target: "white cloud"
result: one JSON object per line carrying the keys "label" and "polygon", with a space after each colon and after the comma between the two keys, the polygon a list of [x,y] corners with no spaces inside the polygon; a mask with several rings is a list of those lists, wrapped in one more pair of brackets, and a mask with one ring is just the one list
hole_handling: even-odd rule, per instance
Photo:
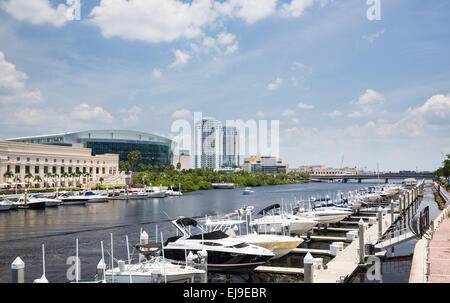
{"label": "white cloud", "polygon": [[378,103],[382,103],[385,101],[385,97],[381,94],[371,89],[367,89],[365,93],[359,97],[358,102],[357,100],[356,104],[361,105],[371,104]]}
{"label": "white cloud", "polygon": [[171,68],[176,67],[180,67],[185,65],[190,59],[190,55],[180,50],[175,50],[174,53],[175,57],[175,61],[170,65]]}
{"label": "white cloud", "polygon": [[292,118],[291,121],[293,123],[298,124],[300,121],[296,118]]}
{"label": "white cloud", "polygon": [[4,54],[0,50],[0,103],[16,103],[20,102],[27,103],[40,103],[42,100],[41,92],[39,90],[35,90],[31,91],[26,89],[25,82],[28,78],[27,74],[21,71],[16,70],[16,66],[6,60]]}
{"label": "white cloud", "polygon": [[0,4],[0,6],[14,18],[20,21],[26,21],[36,25],[50,24],[56,27],[61,27],[69,20],[68,15],[70,12],[69,8],[63,4],[59,4],[56,8],[52,8],[49,0],[9,0]]}
{"label": "white cloud", "polygon": [[191,48],[194,53],[198,53],[201,52],[205,53],[209,53],[213,51],[218,54],[222,54],[227,55],[231,54],[235,52],[239,49],[239,44],[236,40],[236,35],[223,31],[217,35],[217,38],[206,36],[203,39],[202,43],[200,44],[191,43]]}
{"label": "white cloud", "polygon": [[[279,0],[194,0],[190,2],[178,0],[136,0],[132,1],[124,0],[101,0],[100,4],[94,7],[90,13],[89,23],[96,26],[100,29],[103,36],[107,38],[118,37],[129,40],[139,40],[151,43],[170,42],[181,39],[197,39],[205,36],[204,30],[223,28],[223,21],[227,19],[241,19],[248,24],[253,24],[276,14]],[[315,2],[327,2],[324,0],[293,0],[288,4],[284,4],[281,8],[281,16],[286,17],[299,17],[305,8],[310,6]],[[230,50],[236,48],[233,43],[229,45],[233,45]]]}
{"label": "white cloud", "polygon": [[259,117],[263,117],[264,115],[264,113],[260,111],[258,111],[256,115]]}
{"label": "white cloud", "polygon": [[292,64],[292,65],[291,69],[294,70],[306,70],[310,72],[312,72],[312,67],[308,66],[303,63],[298,61],[294,61]]}
{"label": "white cloud", "polygon": [[327,114],[329,115],[327,116],[332,117],[337,117],[342,115],[342,113],[340,111],[336,110]]}
{"label": "white cloud", "polygon": [[155,68],[154,68],[152,72],[152,75],[154,79],[160,79],[162,75],[162,73],[159,69]]}
{"label": "white cloud", "polygon": [[180,109],[182,110],[177,110],[172,114],[172,118],[179,119],[186,119],[186,120],[191,118],[192,116],[192,112],[186,109]]}
{"label": "white cloud", "polygon": [[290,109],[287,109],[283,111],[282,114],[284,116],[291,116],[295,114],[295,111]]}
{"label": "white cloud", "polygon": [[361,116],[361,112],[357,111],[354,111],[346,116],[350,117],[348,118],[357,118]]}
{"label": "white cloud", "polygon": [[136,106],[132,106],[131,108],[127,109],[121,109],[120,112],[123,113],[127,114],[127,116],[122,119],[126,124],[136,124],[141,121],[140,120],[139,115],[141,114],[142,110],[140,107]]}
{"label": "white cloud", "polygon": [[274,81],[268,84],[267,87],[270,90],[274,90],[278,89],[281,85],[283,80],[281,78],[277,77]]}
{"label": "white cloud", "polygon": [[438,121],[436,120],[441,120],[445,121],[450,126],[450,94],[447,95],[439,94],[433,96],[426,101],[422,106],[408,110],[408,116],[422,116],[431,123]]}
{"label": "white cloud", "polygon": [[297,107],[301,109],[312,109],[315,107],[312,105],[305,104],[301,102],[299,103],[298,103]]}
{"label": "white cloud", "polygon": [[302,15],[307,8],[311,7],[314,3],[319,2],[320,6],[322,7],[328,3],[328,0],[293,0],[289,3],[284,3],[281,7],[279,13],[281,17],[285,18],[289,18],[298,17]]}
{"label": "white cloud", "polygon": [[113,119],[112,115],[99,106],[91,107],[90,105],[86,104],[80,104],[77,106],[72,110],[70,115],[73,119],[85,121],[93,120],[95,119],[102,122],[109,123],[113,121]]}

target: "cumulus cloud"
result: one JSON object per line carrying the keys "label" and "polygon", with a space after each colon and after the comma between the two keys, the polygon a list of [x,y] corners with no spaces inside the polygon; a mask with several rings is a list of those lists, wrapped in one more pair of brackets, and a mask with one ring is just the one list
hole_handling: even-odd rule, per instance
{"label": "cumulus cloud", "polygon": [[192,43],[191,48],[195,54],[200,52],[207,53],[213,52],[219,54],[229,55],[235,52],[239,49],[239,44],[236,40],[236,35],[224,31],[220,33],[214,38],[209,36],[205,36],[200,44]]}
{"label": "cumulus cloud", "polygon": [[357,102],[356,103],[356,104],[361,105],[371,104],[378,103],[382,103],[385,101],[385,97],[381,94],[371,89],[367,89],[365,93],[359,97]]}
{"label": "cumulus cloud", "polygon": [[337,117],[342,115],[342,113],[340,111],[336,110],[327,114],[329,117]]}
{"label": "cumulus cloud", "polygon": [[284,116],[291,116],[295,114],[295,111],[290,109],[287,109],[283,111],[282,114]]}
{"label": "cumulus cloud", "polygon": [[154,68],[152,72],[152,75],[154,79],[158,79],[161,78],[162,74],[162,73],[159,69],[155,68]]}
{"label": "cumulus cloud", "polygon": [[283,80],[281,78],[277,77],[275,80],[267,85],[267,89],[271,90],[275,90],[279,88],[281,85]]}
{"label": "cumulus cloud", "polygon": [[129,124],[135,124],[139,122],[140,120],[139,115],[141,114],[142,110],[140,107],[136,106],[132,106],[131,108],[121,109],[120,112],[128,115],[122,119],[124,123]]}
{"label": "cumulus cloud", "polygon": [[358,100],[353,100],[348,103],[352,105],[357,105],[358,109],[353,110],[350,114],[346,115],[350,118],[358,118],[364,116],[369,116],[374,112],[374,108],[383,104],[386,98],[381,94],[372,89],[367,89],[364,94],[359,96]]}
{"label": "cumulus cloud", "polygon": [[427,120],[430,123],[434,123],[445,122],[450,126],[450,94],[447,95],[439,94],[433,96],[426,101],[421,107],[413,108],[408,110],[408,116],[411,117],[416,116],[420,116]]}
{"label": "cumulus cloud", "polygon": [[[180,39],[195,39],[205,36],[204,29],[220,28],[225,19],[240,19],[249,25],[277,14],[279,0],[194,0],[190,2],[178,0],[135,0],[131,1],[125,0],[101,0],[100,4],[93,8],[89,15],[89,23],[99,28],[105,38],[118,37],[129,40],[139,40],[151,43],[170,42]],[[305,8],[311,6],[315,2],[327,2],[324,0],[294,0],[281,6],[281,16],[290,18],[300,16]],[[237,47],[232,43],[231,50]]]}
{"label": "cumulus cloud", "polygon": [[180,67],[185,65],[190,59],[190,55],[180,50],[175,50],[174,52],[175,60],[170,65],[171,68],[176,67]]}
{"label": "cumulus cloud", "polygon": [[298,103],[297,107],[301,109],[312,109],[315,107],[312,105],[305,104],[301,102],[299,103]]}
{"label": "cumulus cloud", "polygon": [[10,62],[6,61],[4,54],[0,50],[0,103],[17,103],[21,102],[28,103],[40,103],[42,100],[41,92],[38,90],[26,90],[25,82],[28,78],[27,74],[21,71],[16,70],[16,66]]}
{"label": "cumulus cloud", "polygon": [[172,114],[172,118],[179,119],[186,119],[186,120],[191,118],[192,116],[192,112],[186,109],[180,109],[182,110],[177,110]]}
{"label": "cumulus cloud", "polygon": [[61,27],[70,19],[69,15],[71,11],[67,5],[60,4],[55,8],[52,7],[49,0],[8,0],[1,3],[0,6],[14,18],[20,21],[25,21],[36,25],[49,24],[56,27]]}
{"label": "cumulus cloud", "polygon": [[87,121],[94,120],[94,119],[102,122],[109,123],[113,121],[113,116],[102,108],[103,107],[98,106],[92,107],[90,105],[86,104],[80,104],[74,108],[71,112],[70,117],[77,120]]}
{"label": "cumulus cloud", "polygon": [[298,17],[302,15],[306,9],[314,5],[315,3],[319,3],[320,7],[322,7],[326,5],[329,1],[327,0],[292,0],[291,2],[282,4],[282,5],[279,12],[280,16],[284,18],[289,18]]}

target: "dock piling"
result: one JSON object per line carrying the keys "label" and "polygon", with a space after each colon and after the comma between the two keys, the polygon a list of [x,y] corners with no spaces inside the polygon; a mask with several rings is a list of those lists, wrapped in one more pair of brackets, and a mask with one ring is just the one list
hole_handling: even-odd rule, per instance
{"label": "dock piling", "polygon": [[364,240],[364,228],[365,230],[364,222],[361,218],[359,222],[358,221],[359,230],[358,234],[359,240],[359,263],[364,263],[365,256],[364,245],[365,247]]}
{"label": "dock piling", "polygon": [[394,200],[391,200],[391,208],[390,212],[391,216],[391,224],[393,224],[394,220]]}
{"label": "dock piling", "polygon": [[377,213],[378,221],[378,237],[381,238],[383,234],[382,232],[383,220],[383,214],[381,210]]}
{"label": "dock piling", "polygon": [[13,262],[11,265],[12,275],[12,283],[24,283],[24,274],[25,264],[21,258],[19,257],[17,257]]}
{"label": "dock piling", "polygon": [[306,256],[304,258],[304,283],[314,283],[314,259],[310,253],[308,252]]}

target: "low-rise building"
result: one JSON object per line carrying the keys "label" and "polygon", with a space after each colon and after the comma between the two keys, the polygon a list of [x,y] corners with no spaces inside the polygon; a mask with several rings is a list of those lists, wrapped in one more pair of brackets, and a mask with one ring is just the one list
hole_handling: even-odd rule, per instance
{"label": "low-rise building", "polygon": [[251,156],[248,158],[244,159],[243,169],[248,172],[256,172],[273,173],[277,173],[281,172],[286,173],[287,169],[287,165],[283,164],[282,159],[271,156]]}
{"label": "low-rise building", "polygon": [[311,176],[332,176],[350,174],[355,175],[359,174],[357,168],[346,167],[340,168],[333,168],[327,167],[324,165],[313,165],[307,166],[303,165],[298,168],[299,173],[300,172],[307,173]]}
{"label": "low-rise building", "polygon": [[[95,186],[95,184],[100,182],[100,177],[105,180],[118,174],[119,158],[119,154],[109,154],[107,153],[93,156],[90,148],[25,143],[21,143],[8,141],[0,141],[0,187],[5,188],[18,186],[21,187],[69,186],[79,184],[86,186]],[[70,175],[78,172],[82,174],[77,177]]]}

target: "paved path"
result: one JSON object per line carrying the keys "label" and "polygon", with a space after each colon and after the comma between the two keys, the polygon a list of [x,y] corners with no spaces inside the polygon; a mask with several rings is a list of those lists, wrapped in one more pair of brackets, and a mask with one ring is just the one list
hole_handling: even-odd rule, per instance
{"label": "paved path", "polygon": [[428,260],[430,264],[428,281],[438,283],[450,283],[450,218],[447,216],[434,233],[433,238],[429,243]]}

